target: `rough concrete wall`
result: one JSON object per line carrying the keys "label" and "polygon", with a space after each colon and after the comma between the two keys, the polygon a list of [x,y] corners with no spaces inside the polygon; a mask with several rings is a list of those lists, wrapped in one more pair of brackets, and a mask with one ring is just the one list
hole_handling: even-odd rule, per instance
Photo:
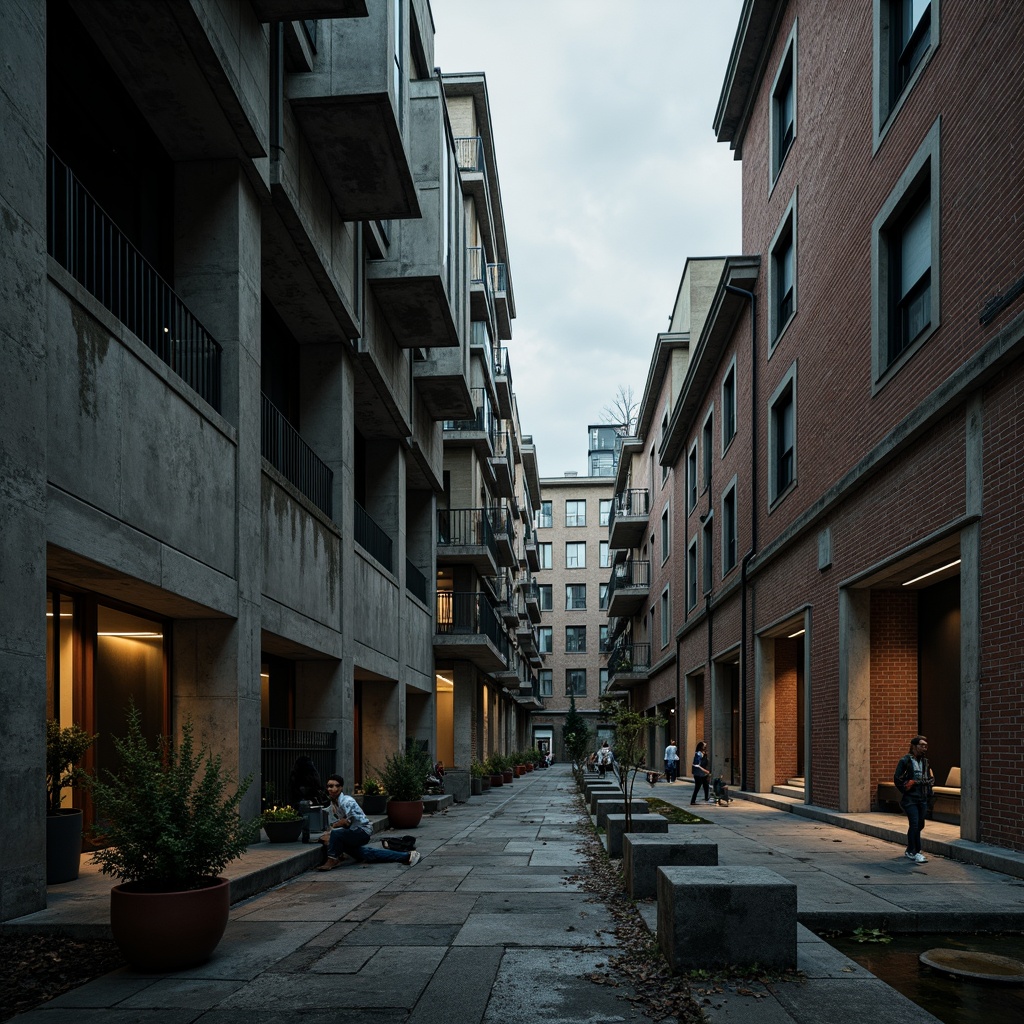
{"label": "rough concrete wall", "polygon": [[398,588],[395,581],[380,570],[375,562],[357,551],[354,558],[351,586],[360,597],[354,604],[351,622],[345,623],[346,632],[356,642],[366,649],[356,656],[359,663],[377,673],[393,679],[398,679],[400,613]]}

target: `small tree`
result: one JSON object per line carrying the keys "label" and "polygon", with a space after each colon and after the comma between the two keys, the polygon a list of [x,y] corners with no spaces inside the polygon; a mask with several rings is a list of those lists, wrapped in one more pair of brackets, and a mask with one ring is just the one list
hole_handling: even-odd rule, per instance
{"label": "small tree", "polygon": [[579,774],[592,745],[592,735],[582,715],[577,711],[574,696],[571,696],[569,710],[562,728],[563,740],[566,752],[572,764],[574,773]]}
{"label": "small tree", "polygon": [[636,425],[639,402],[635,397],[633,386],[619,384],[613,401],[602,410],[603,422],[616,426],[621,436],[632,436]]}
{"label": "small tree", "polygon": [[632,819],[631,804],[636,775],[646,769],[647,729],[664,727],[667,720],[660,716],[646,716],[613,699],[602,698],[601,707],[603,716],[615,726],[616,734],[615,757],[618,765],[620,784],[623,792],[625,807],[625,832],[631,831]]}

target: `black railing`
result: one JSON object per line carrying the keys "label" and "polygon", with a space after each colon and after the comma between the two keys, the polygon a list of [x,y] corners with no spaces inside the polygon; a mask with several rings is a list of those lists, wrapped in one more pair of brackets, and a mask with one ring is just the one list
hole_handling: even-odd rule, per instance
{"label": "black railing", "polygon": [[510,473],[514,477],[514,463],[510,432],[496,429],[493,433],[493,440],[492,447],[494,459],[506,462]]}
{"label": "black railing", "polygon": [[266,460],[329,517],[332,517],[333,472],[315,453],[265,394],[261,393],[261,453]]}
{"label": "black railing", "polygon": [[484,169],[482,139],[478,137],[460,137],[454,139],[456,160],[459,170],[483,173]]}
{"label": "black railing", "polygon": [[625,673],[649,670],[651,662],[651,646],[648,642],[638,644],[620,644],[613,647],[609,653],[608,662],[609,676],[613,677],[616,673]]}
{"label": "black railing", "polygon": [[47,200],[47,250],[49,255],[72,275],[92,295],[218,412],[221,404],[221,348],[163,278],[122,233],[62,161],[48,149]]}
{"label": "black railing", "polygon": [[650,562],[645,560],[636,560],[630,559],[614,567],[608,586],[608,601],[617,590],[644,588],[649,590],[650,584]]}
{"label": "black railing", "polygon": [[261,732],[261,795],[265,805],[296,805],[301,797],[292,790],[291,774],[297,757],[308,756],[316,768],[322,784],[336,771],[337,733],[269,727],[262,727]]}
{"label": "black railing", "polygon": [[475,412],[472,419],[456,420],[443,420],[443,429],[450,431],[472,431],[488,433],[492,440],[492,448],[496,429],[496,420],[494,416],[489,397],[484,388],[471,388],[470,390]]}
{"label": "black railing", "polygon": [[492,529],[495,534],[507,534],[510,538],[514,537],[514,526],[511,514],[507,509],[500,507],[493,507],[488,510],[488,516],[491,522]]}
{"label": "black railing", "polygon": [[628,489],[615,495],[609,519],[609,528],[613,525],[616,517],[647,517],[649,513],[649,493],[647,489]]}
{"label": "black railing", "polygon": [[483,592],[465,592],[437,591],[437,633],[446,635],[475,634],[487,636],[507,662],[509,655],[508,637],[499,625],[498,616],[489,598]]}
{"label": "black railing", "polygon": [[389,571],[393,571],[392,552],[392,540],[357,501],[354,504],[354,538],[357,543]]}
{"label": "black railing", "polygon": [[491,509],[437,509],[438,547],[485,547],[497,560],[497,549],[491,517]]}
{"label": "black railing", "polygon": [[504,345],[499,348],[496,348],[494,354],[494,371],[496,377],[503,377],[507,379],[507,385],[510,391],[513,389],[508,350]]}
{"label": "black railing", "polygon": [[406,589],[415,597],[416,597],[426,605],[427,599],[427,578],[407,557],[406,562]]}

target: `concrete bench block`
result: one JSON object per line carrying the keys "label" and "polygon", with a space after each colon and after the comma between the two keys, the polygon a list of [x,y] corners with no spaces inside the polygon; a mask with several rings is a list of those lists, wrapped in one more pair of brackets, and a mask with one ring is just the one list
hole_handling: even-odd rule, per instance
{"label": "concrete bench block", "polygon": [[622,858],[624,839],[637,833],[658,834],[667,834],[668,822],[662,814],[632,814],[630,832],[626,833],[626,814],[622,814],[609,814],[606,819],[606,844],[608,855],[614,858]]}
{"label": "concrete bench block", "polygon": [[755,964],[779,970],[797,967],[797,886],[774,871],[759,867],[658,867],[657,872],[657,937],[659,946],[673,968],[686,970],[732,966],[749,967]]}
{"label": "concrete bench block", "polygon": [[625,814],[627,806],[632,814],[646,814],[650,811],[646,801],[638,800],[627,801],[620,799],[597,799],[594,812],[597,819],[597,825],[601,828],[607,829],[606,819],[609,814]]}
{"label": "concrete bench block", "polygon": [[447,794],[427,795],[422,796],[424,811],[425,814],[432,814],[446,809],[453,804],[453,799],[452,794]]}
{"label": "concrete bench block", "polygon": [[612,787],[594,789],[587,797],[587,802],[591,814],[596,814],[596,804],[598,800],[623,799],[622,792],[618,787],[613,788]]}
{"label": "concrete bench block", "polygon": [[[648,899],[657,896],[657,867],[702,867],[718,865],[718,850],[717,843],[701,836],[688,833],[682,836],[673,832],[671,826],[664,835],[627,833],[623,837],[622,854],[625,885],[632,899]],[[697,833],[703,826],[685,826]]]}

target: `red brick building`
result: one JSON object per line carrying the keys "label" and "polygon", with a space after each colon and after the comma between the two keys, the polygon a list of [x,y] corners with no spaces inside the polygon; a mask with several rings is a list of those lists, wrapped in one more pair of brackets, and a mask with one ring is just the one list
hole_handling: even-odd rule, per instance
{"label": "red brick building", "polygon": [[[672,395],[668,424],[653,421],[635,447],[653,450],[671,485],[672,554],[682,600],[672,600],[676,694],[684,755],[703,737],[710,744],[713,768],[748,790],[766,792],[795,778],[807,802],[844,811],[873,810],[912,734],[927,733],[938,782],[959,768],[963,787],[941,812],[960,823],[962,838],[1024,851],[1024,787],[1020,501],[1024,488],[1024,175],[1015,156],[1024,140],[1024,10],[1018,4],[881,0],[847,7],[789,0],[748,0],[743,9],[715,121],[716,134],[743,162],[743,253],[725,261],[701,329],[689,334],[685,377]],[[655,709],[669,697],[664,677],[626,679],[634,706]],[[654,609],[654,594],[634,613],[633,624]]]}

